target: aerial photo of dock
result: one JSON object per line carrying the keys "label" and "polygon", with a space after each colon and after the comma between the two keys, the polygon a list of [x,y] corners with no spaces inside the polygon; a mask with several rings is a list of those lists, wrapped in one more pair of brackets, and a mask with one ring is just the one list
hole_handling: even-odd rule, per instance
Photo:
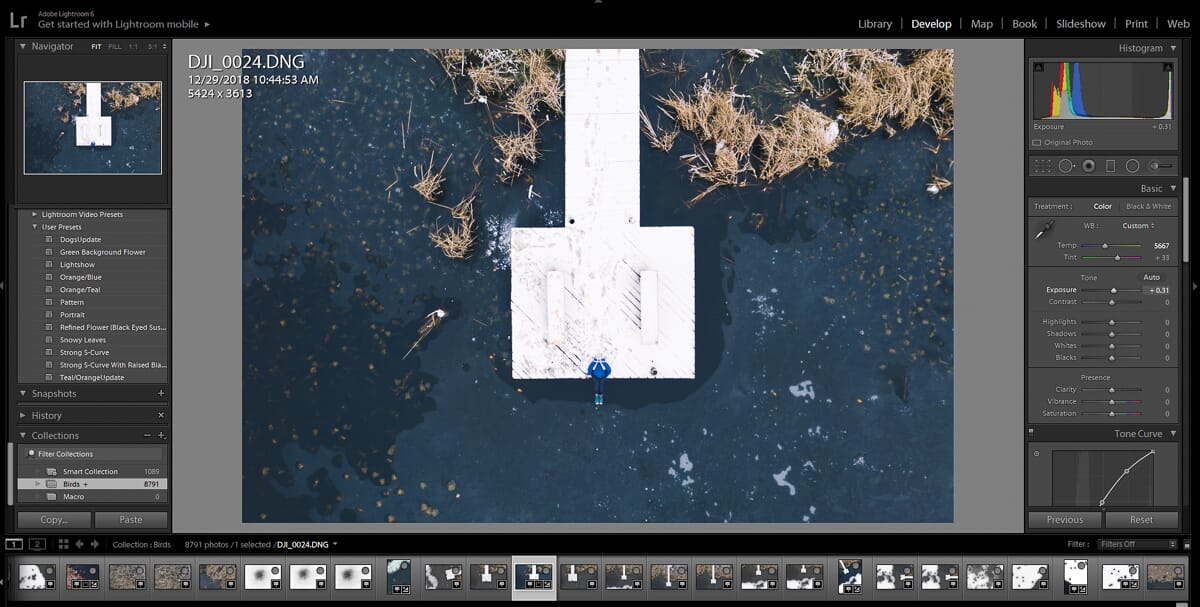
{"label": "aerial photo of dock", "polygon": [[243,517],[246,522],[854,523],[858,522],[953,522],[954,54],[950,49],[288,49],[303,56],[308,85],[259,87],[242,102],[243,222]]}

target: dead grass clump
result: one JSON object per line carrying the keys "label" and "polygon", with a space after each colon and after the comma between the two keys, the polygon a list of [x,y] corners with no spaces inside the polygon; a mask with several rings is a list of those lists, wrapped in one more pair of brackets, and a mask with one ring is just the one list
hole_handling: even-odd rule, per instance
{"label": "dead grass clump", "polygon": [[428,51],[428,52],[437,59],[448,76],[453,80],[454,78],[465,74],[466,64],[466,49],[437,49]]}
{"label": "dead grass clump", "polygon": [[695,134],[700,141],[713,144],[721,143],[730,148],[748,153],[757,135],[757,122],[754,116],[743,107],[739,100],[741,96],[732,89],[720,91],[706,81],[698,86],[689,99],[675,92],[665,98],[657,98],[674,117],[680,127]]}
{"label": "dead grass clump", "polygon": [[[523,59],[523,69],[520,74],[519,83],[511,98],[515,100],[522,99],[525,105],[541,106],[553,114],[562,114],[564,108],[563,104],[565,92],[561,75],[552,59],[554,55],[541,50],[525,50],[518,55]],[[562,60],[558,58],[557,63],[561,66]],[[533,120],[529,117],[528,121],[532,124]]]}
{"label": "dead grass clump", "polygon": [[506,183],[511,183],[524,171],[524,167],[528,164],[533,164],[540,157],[541,153],[537,146],[537,129],[530,129],[524,132],[508,133],[495,136],[494,139],[499,155],[496,160],[500,166],[500,180]]}
{"label": "dead grass clump", "polygon": [[639,111],[641,123],[641,130],[647,139],[651,147],[662,150],[665,153],[669,153],[680,131],[677,126],[669,131],[663,129],[660,122],[658,125],[652,124],[644,109]]}
{"label": "dead grass clump", "polygon": [[418,329],[418,334],[416,339],[404,356],[402,360],[406,359],[422,342],[430,333],[440,325],[447,315],[445,310],[439,308],[426,315]]}
{"label": "dead grass clump", "polygon": [[925,120],[939,142],[949,140],[950,133],[953,131],[953,117],[944,115],[941,111],[935,111]]}
{"label": "dead grass clump", "polygon": [[130,90],[143,99],[158,99],[161,95],[161,82],[135,82],[130,85]]}
{"label": "dead grass clump", "polygon": [[447,74],[452,80],[465,76],[472,86],[472,96],[477,97],[483,95],[504,93],[512,87],[519,67],[515,50],[505,49],[443,49],[428,51],[437,59]]}
{"label": "dead grass clump", "polygon": [[465,259],[469,258],[476,240],[475,207],[476,195],[473,193],[463,199],[451,209],[451,215],[458,223],[443,227],[437,226],[429,235],[432,242],[448,257],[454,259]]}
{"label": "dead grass clump", "polygon": [[418,181],[410,186],[428,202],[434,202],[442,195],[442,185],[445,181],[443,173],[451,157],[449,155],[439,169],[434,170],[434,157],[431,152],[429,166],[414,165],[413,172]]}
{"label": "dead grass clump", "polygon": [[798,66],[793,80],[800,92],[820,96],[831,94],[829,82],[836,82],[841,92],[839,109],[846,123],[854,133],[867,134],[883,128],[891,130],[888,120],[907,130],[920,121],[928,122],[940,139],[953,129],[954,57],[952,49],[934,49],[914,51],[912,63],[901,64],[899,54],[880,49],[818,49],[809,51]]}
{"label": "dead grass clump", "polygon": [[796,84],[798,92],[818,98],[825,98],[837,91],[838,87],[829,85],[829,78],[840,72],[840,67],[847,61],[848,49],[814,49],[808,51],[804,58],[796,67],[796,73],[791,80]]}
{"label": "dead grass clump", "polygon": [[833,165],[828,156],[839,144],[839,128],[836,122],[821,112],[806,105],[797,105],[790,111],[776,119],[775,123],[761,129],[759,134],[760,156],[761,165],[758,174],[760,178],[770,181],[780,178],[802,167],[815,167],[827,168]]}
{"label": "dead grass clump", "polygon": [[[807,51],[792,76],[793,92],[819,99],[839,94],[839,117],[833,118],[800,102],[768,124],[759,119],[733,87],[725,89],[705,79],[688,95],[673,91],[657,99],[663,112],[675,121],[675,131],[668,132],[651,120],[644,110],[640,113],[641,131],[653,148],[670,150],[680,130],[692,133],[696,141],[692,153],[679,157],[687,164],[690,177],[707,181],[711,184],[688,202],[689,206],[721,186],[745,186],[751,177],[768,183],[806,167],[829,168],[832,164],[829,156],[845,139],[844,131],[862,136],[883,129],[889,137],[922,121],[929,125],[938,141],[946,141],[953,130],[954,56],[951,49],[932,49],[902,53],[876,49],[815,49]],[[929,191],[941,191],[951,186],[949,178],[933,175]],[[936,154],[941,144],[926,147]],[[644,52],[643,66],[650,66]],[[755,57],[742,53],[748,60]]]}
{"label": "dead grass clump", "polygon": [[86,93],[86,84],[82,82],[70,82],[64,84],[64,87],[72,98],[72,105],[77,108],[82,106],[83,98]]}
{"label": "dead grass clump", "polygon": [[115,111],[135,106],[139,100],[137,96],[132,94],[125,94],[115,89],[110,89],[104,94],[104,98],[108,103],[111,109]]}
{"label": "dead grass clump", "polygon": [[931,195],[936,195],[952,187],[953,183],[949,178],[950,174],[953,169],[953,162],[952,160],[944,173],[940,172],[936,166],[931,173],[930,182],[927,186],[926,191]]}
{"label": "dead grass clump", "polygon": [[[745,175],[755,173],[750,161],[751,151],[761,127],[755,117],[744,108],[739,96],[733,89],[719,90],[706,81],[698,85],[690,97],[673,92],[666,97],[657,99],[679,127],[692,133],[698,141],[693,153],[680,156],[689,166],[689,174],[694,178],[701,178],[717,186],[726,185],[745,186]],[[710,187],[691,202],[697,200],[715,189]]]}
{"label": "dead grass clump", "polygon": [[499,133],[493,138],[498,150],[497,162],[500,166],[499,178],[509,184],[542,154],[536,149],[538,128],[551,116],[563,114],[565,94],[561,69],[566,55],[561,49],[448,49],[431,51],[451,79],[465,80],[471,87],[471,103],[484,103],[490,107],[503,107],[503,114],[519,118],[518,124],[527,130],[516,133]]}
{"label": "dead grass clump", "polygon": [[955,84],[955,65],[953,49],[931,49],[918,52],[912,65],[915,69],[919,70],[930,83],[932,90],[932,100],[936,113],[940,115],[952,125],[953,119]]}
{"label": "dead grass clump", "polygon": [[[907,69],[899,63],[896,56],[881,50],[854,55],[855,61],[848,63],[839,80],[843,89],[839,108],[846,122],[851,128],[867,132],[873,132],[883,127],[885,119],[898,119],[899,127],[908,128],[915,123],[921,111],[919,97],[913,94],[913,88],[921,85],[910,78]],[[925,102],[927,108],[928,98]]]}
{"label": "dead grass clump", "polygon": [[135,107],[144,99],[158,99],[161,94],[161,82],[135,82],[127,85],[121,84],[107,90],[104,94],[104,99],[108,101],[110,108],[114,111]]}

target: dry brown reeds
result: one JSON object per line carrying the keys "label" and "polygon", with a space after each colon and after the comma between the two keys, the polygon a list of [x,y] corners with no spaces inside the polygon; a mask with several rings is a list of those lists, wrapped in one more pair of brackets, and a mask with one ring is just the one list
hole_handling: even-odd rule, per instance
{"label": "dry brown reeds", "polygon": [[427,201],[433,203],[442,195],[442,184],[446,181],[443,173],[449,161],[452,156],[448,156],[440,168],[434,169],[434,156],[432,152],[428,166],[416,165],[412,168],[417,181],[411,187]]}
{"label": "dry brown reeds", "polygon": [[807,52],[804,58],[796,67],[796,73],[792,78],[798,92],[810,95],[816,98],[825,98],[834,93],[838,90],[836,86],[830,86],[828,78],[836,72],[836,68],[846,60],[847,49],[812,49]]}
{"label": "dry brown reeds", "polygon": [[429,235],[432,242],[448,257],[452,259],[465,259],[469,258],[476,240],[475,208],[476,196],[473,192],[451,208],[451,217],[458,222],[447,226],[437,226]]}
{"label": "dry brown reeds", "polygon": [[930,49],[917,53],[913,66],[928,78],[932,86],[934,110],[947,120],[952,127],[953,122],[955,82],[955,66],[953,49]]}
{"label": "dry brown reeds", "polygon": [[113,111],[135,107],[144,99],[158,99],[161,94],[161,82],[134,82],[126,86],[122,84],[110,89],[103,95],[108,102],[110,107]]}
{"label": "dry brown reeds", "polygon": [[767,181],[772,181],[803,167],[816,167],[827,168],[833,164],[828,156],[839,144],[839,130],[836,122],[821,112],[804,105],[797,105],[787,113],[778,117],[774,123],[760,129],[759,137],[761,165],[757,176]]}
{"label": "dry brown reeds", "polygon": [[948,178],[953,168],[953,161],[951,161],[944,174],[939,169],[935,167],[931,173],[931,179],[927,187],[926,191],[932,195],[936,195],[953,186],[953,182]]}
{"label": "dry brown reeds", "polygon": [[933,49],[913,51],[911,63],[901,64],[899,54],[880,49],[817,49],[809,51],[797,67],[794,80],[800,92],[818,95],[829,94],[829,80],[836,82],[841,92],[839,110],[852,132],[867,134],[883,128],[893,130],[887,121],[893,121],[901,128],[910,128],[919,121],[928,122],[939,138],[945,138],[953,127],[954,75],[954,57],[952,49]]}
{"label": "dry brown reeds", "polygon": [[[722,88],[706,78],[688,95],[673,91],[657,99],[663,112],[675,121],[676,130],[669,132],[652,122],[644,110],[640,114],[642,132],[652,147],[669,151],[680,130],[691,132],[697,141],[692,152],[681,156],[692,178],[708,181],[710,185],[687,203],[692,204],[722,186],[747,186],[749,176],[768,183],[806,167],[828,168],[832,163],[829,156],[845,139],[845,133],[864,135],[883,129],[889,137],[922,121],[929,125],[938,141],[946,141],[953,130],[954,58],[952,49],[913,50],[908,63],[901,63],[902,53],[876,49],[817,49],[806,51],[792,78],[795,92],[819,99],[840,92],[839,115],[836,119],[800,102],[768,124],[757,118],[733,87]],[[950,186],[949,182],[936,179],[930,185],[941,190]]]}
{"label": "dry brown reeds", "polygon": [[656,98],[679,127],[692,133],[698,141],[693,153],[680,156],[689,166],[689,175],[708,181],[713,185],[690,202],[695,202],[717,187],[724,185],[738,186],[746,184],[745,175],[755,173],[750,161],[752,148],[761,128],[755,117],[744,108],[735,89],[720,90],[705,80],[687,97],[673,91],[667,96]]}
{"label": "dry brown reeds", "polygon": [[669,153],[680,131],[677,126],[669,131],[663,129],[660,121],[658,125],[652,124],[644,108],[640,110],[641,130],[647,139],[651,147],[662,150],[665,153]]}
{"label": "dry brown reeds", "polygon": [[161,95],[161,82],[135,82],[130,85],[130,91],[145,99],[158,99]]}
{"label": "dry brown reeds", "polygon": [[447,315],[446,311],[439,308],[426,315],[418,329],[418,336],[410,348],[401,360],[406,359],[421,343],[432,331],[438,327]]}
{"label": "dry brown reeds", "polygon": [[524,51],[519,56],[522,61],[522,69],[518,72],[519,81],[509,98],[509,109],[512,114],[522,117],[528,125],[535,126],[538,122],[534,117],[534,112],[543,107],[550,113],[557,115],[563,113],[564,90],[561,75],[552,62],[553,55],[540,51]]}
{"label": "dry brown reeds", "polygon": [[537,147],[537,129],[530,129],[523,132],[501,134],[493,137],[499,154],[496,160],[500,166],[500,173],[499,178],[506,183],[510,183],[523,172],[526,163],[533,164],[541,154]]}
{"label": "dry brown reeds", "polygon": [[500,167],[499,178],[509,184],[542,155],[537,148],[539,127],[551,116],[562,115],[564,99],[562,65],[565,55],[561,49],[447,49],[431,51],[451,79],[465,79],[471,88],[471,102],[503,107],[505,114],[518,118],[518,133],[497,133],[493,138],[498,150],[496,160]]}
{"label": "dry brown reeds", "polygon": [[675,92],[657,100],[665,106],[681,128],[693,132],[700,141],[714,144],[721,143],[729,147],[748,152],[757,134],[756,118],[744,108],[735,89],[719,90],[707,80],[698,85],[692,95],[687,98]]}
{"label": "dry brown reeds", "polygon": [[64,83],[64,87],[72,98],[72,105],[79,108],[82,104],[83,98],[86,93],[86,84],[82,82],[70,82]]}

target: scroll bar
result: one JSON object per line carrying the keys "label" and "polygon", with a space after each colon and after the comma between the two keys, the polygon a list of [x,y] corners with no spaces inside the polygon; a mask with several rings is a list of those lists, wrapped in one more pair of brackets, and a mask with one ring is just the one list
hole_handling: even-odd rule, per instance
{"label": "scroll bar", "polygon": [[1184,177],[1183,180],[1183,232],[1182,261],[1190,264],[1190,177]]}
{"label": "scroll bar", "polygon": [[7,442],[7,460],[8,464],[6,478],[7,483],[6,488],[7,506],[14,506],[14,491],[15,481],[14,476],[15,456],[15,445],[11,442]]}

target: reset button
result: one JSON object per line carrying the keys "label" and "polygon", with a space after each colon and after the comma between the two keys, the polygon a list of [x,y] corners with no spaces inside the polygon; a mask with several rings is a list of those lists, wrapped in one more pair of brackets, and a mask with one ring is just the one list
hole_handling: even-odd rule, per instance
{"label": "reset button", "polygon": [[1179,527],[1178,512],[1156,511],[1158,512],[1107,512],[1105,518],[1106,528],[1115,529],[1175,529]]}

